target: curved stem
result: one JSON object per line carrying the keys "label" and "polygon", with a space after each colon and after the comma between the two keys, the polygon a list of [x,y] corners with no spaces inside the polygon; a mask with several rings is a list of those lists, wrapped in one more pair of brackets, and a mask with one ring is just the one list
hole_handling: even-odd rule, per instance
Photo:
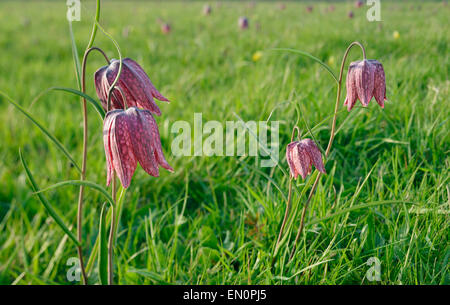
{"label": "curved stem", "polygon": [[[341,64],[339,77],[338,82],[337,96],[336,99],[334,114],[332,123],[332,127],[329,140],[326,151],[325,156],[327,158],[330,152],[334,139],[336,126],[337,114],[339,106],[340,97],[342,85],[342,81],[344,68],[347,57],[350,50],[353,46],[357,45],[361,48],[363,55],[364,61],[366,58],[366,54],[365,49],[360,42],[352,42],[345,51],[343,59]],[[319,175],[317,179],[321,176]]]}
{"label": "curved stem", "polygon": [[86,48],[86,50],[92,47],[93,43],[94,42],[97,30],[97,26],[100,18],[100,0],[97,0],[96,7],[96,11],[95,20],[93,24],[93,28],[92,30],[90,39],[88,44]]}
{"label": "curved stem", "polygon": [[[356,45],[360,47],[362,51],[364,60],[366,60],[366,52],[364,47],[360,42],[355,41],[350,44],[347,48],[345,52],[341,63],[337,92],[335,107],[330,136],[329,140],[325,154],[325,159],[327,159],[331,149],[334,140],[336,128],[337,115],[338,111],[341,92],[343,74],[346,60],[349,53],[352,47]],[[302,232],[304,226],[304,222],[306,211],[311,200],[314,194],[322,174],[323,173],[319,172],[309,194],[304,206],[301,217],[300,224],[294,243],[294,245],[290,255],[290,260],[292,259],[295,252],[297,243],[300,236]]]}
{"label": "curved stem", "polygon": [[[105,31],[103,27],[96,21],[98,28],[112,41],[116,48],[118,52],[119,58],[119,67],[118,72],[116,76],[108,91],[107,100],[107,108],[108,112],[111,106],[111,101],[112,93],[118,81],[122,71],[122,55],[120,49],[120,48],[117,42],[109,33]],[[123,92],[120,93],[123,95]]]}
{"label": "curved stem", "polygon": [[[87,277],[84,264],[82,252],[82,224],[84,189],[84,185],[80,185],[78,200],[77,221],[77,237],[80,244],[77,248],[78,256],[83,279],[83,284],[87,284]],[[82,164],[81,171],[80,180],[84,181],[86,177],[87,155],[88,128],[87,107],[87,100],[83,97],[82,107],[83,113],[83,145]],[[100,52],[105,58],[109,64],[109,60],[105,53],[100,48],[94,47],[86,50],[83,57],[82,66],[82,92],[86,94],[86,65],[88,56],[92,50],[96,50]]]}

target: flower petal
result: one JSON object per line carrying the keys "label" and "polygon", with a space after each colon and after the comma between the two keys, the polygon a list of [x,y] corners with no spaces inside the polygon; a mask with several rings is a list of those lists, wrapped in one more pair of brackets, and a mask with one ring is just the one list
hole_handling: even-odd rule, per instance
{"label": "flower petal", "polygon": [[112,155],[110,139],[111,127],[112,123],[115,118],[115,117],[120,111],[118,110],[116,111],[111,111],[107,113],[104,120],[103,129],[103,139],[106,159],[107,171],[107,186],[109,186],[111,181],[112,174],[114,169],[112,161],[113,158]]}
{"label": "flower petal", "polygon": [[295,169],[295,166],[293,160],[292,154],[293,150],[296,145],[297,142],[293,142],[289,144],[288,145],[286,149],[286,157],[290,170],[291,176],[295,179],[297,178],[298,174]]}
{"label": "flower petal", "polygon": [[[144,126],[153,126],[150,128],[152,136],[155,157],[158,163],[164,168],[172,172],[173,172],[173,168],[169,165],[164,156],[162,149],[160,138],[159,130],[155,120],[152,115],[150,111],[141,111],[141,118],[145,118],[141,121],[143,121]],[[144,124],[144,120],[146,121]]]}
{"label": "flower petal", "polygon": [[350,64],[347,75],[346,81],[346,85],[347,95],[345,100],[344,105],[346,105],[349,111],[352,109],[355,104],[357,100],[357,93],[355,79],[355,73],[356,69],[355,68],[358,62],[354,62]]}
{"label": "flower petal", "polygon": [[[161,112],[158,106],[157,106],[149,89],[149,83],[144,80],[136,73],[125,63],[124,63],[122,67],[122,72],[120,78],[122,82],[122,86],[126,87],[128,91],[132,94],[136,106],[146,109],[157,115],[161,115]],[[128,102],[128,95],[127,100]]]}
{"label": "flower petal", "polygon": [[137,161],[133,151],[131,139],[132,136],[128,130],[127,117],[126,112],[120,112],[115,118],[111,126],[110,142],[113,159],[113,165],[118,177],[125,189],[130,185],[133,174],[137,166]]}
{"label": "flower petal", "polygon": [[369,103],[373,96],[374,86],[374,82],[375,68],[368,60],[364,60],[360,62],[355,66],[355,81],[357,94],[359,99],[364,107],[368,106]]}
{"label": "flower petal", "polygon": [[386,90],[385,73],[382,64],[375,60],[370,60],[370,63],[375,67],[374,80],[374,95],[375,99],[379,105],[383,108],[384,108],[384,102],[386,99]]}
{"label": "flower petal", "polygon": [[139,64],[133,60],[129,58],[125,58],[123,61],[125,64],[129,66],[130,70],[137,74],[143,83],[144,84],[146,84],[146,89],[147,87],[153,97],[159,99],[157,100],[169,102],[169,100],[162,95],[155,87],[151,81],[148,76]]}
{"label": "flower petal", "polygon": [[131,138],[134,153],[138,161],[143,169],[149,174],[158,178],[159,174],[158,164],[154,155],[155,148],[153,147],[152,132],[151,133],[152,126],[147,123],[145,117],[141,114],[144,112],[149,112],[146,110],[140,110],[137,108],[133,107],[126,110],[128,118],[127,122],[129,130],[133,136]]}
{"label": "flower petal", "polygon": [[106,109],[106,102],[107,96],[105,92],[103,84],[103,80],[107,66],[105,66],[100,68],[95,72],[94,77],[94,82],[96,90],[97,95],[99,98],[102,104],[104,109]]}
{"label": "flower petal", "polygon": [[315,142],[311,139],[305,139],[300,142],[304,142],[305,144],[306,149],[312,162],[317,169],[321,172],[325,174],[326,174],[322,158],[322,155],[320,151]]}
{"label": "flower petal", "polygon": [[311,161],[309,155],[306,150],[304,146],[299,142],[297,142],[297,144],[293,150],[292,156],[296,171],[301,175],[304,180],[311,170]]}

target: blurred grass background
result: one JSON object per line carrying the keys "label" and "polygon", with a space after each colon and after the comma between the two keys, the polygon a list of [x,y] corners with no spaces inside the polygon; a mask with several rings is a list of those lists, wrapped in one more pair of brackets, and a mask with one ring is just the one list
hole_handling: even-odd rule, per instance
{"label": "blurred grass background", "polygon": [[[366,277],[368,258],[377,257],[381,262],[381,284],[449,284],[449,131],[449,7],[440,2],[404,1],[382,1],[382,22],[367,22],[365,7],[356,9],[353,1],[335,3],[335,12],[327,11],[332,2],[284,2],[287,9],[281,10],[278,2],[258,2],[253,6],[246,2],[210,2],[213,10],[209,17],[202,14],[203,2],[102,1],[101,25],[119,42],[123,55],[134,59],[142,65],[155,85],[172,103],[158,103],[164,115],[157,117],[167,160],[176,169],[173,175],[163,170],[159,179],[148,176],[139,167],[127,193],[120,221],[116,252],[116,282],[124,284],[161,283],[202,284],[371,284]],[[280,165],[287,169],[283,151],[297,118],[294,103],[301,109],[299,127],[307,134],[303,118],[314,130],[314,135],[323,147],[328,142],[329,122],[315,126],[333,112],[336,87],[330,75],[310,59],[270,48],[293,48],[309,52],[331,66],[337,74],[344,49],[354,40],[362,41],[369,57],[381,61],[386,71],[388,101],[383,111],[373,100],[369,107],[340,112],[338,120],[339,131],[323,178],[307,214],[307,221],[313,221],[354,205],[385,200],[397,200],[415,203],[386,205],[354,211],[307,227],[293,261],[287,264],[288,249],[284,247],[271,269],[271,255],[284,212],[288,181],[279,168],[259,168],[253,157],[173,157],[169,145],[175,136],[169,127],[177,120],[193,121],[193,112],[201,112],[204,120],[236,120],[235,112],[245,121],[265,120],[278,104],[271,119],[280,121]],[[0,96],[0,121],[0,284],[70,284],[66,278],[68,258],[76,256],[76,250],[30,190],[17,151],[21,149],[41,188],[63,180],[78,179],[78,173],[48,139],[4,98]],[[79,97],[51,91],[31,106],[32,100],[43,90],[52,86],[77,87],[72,58],[65,1],[6,2],[0,2],[0,88],[35,115],[81,162],[82,121]],[[100,119],[89,107],[89,142],[87,179],[104,185],[106,176]],[[96,239],[102,198],[89,189],[86,195],[84,233],[86,259]],[[45,193],[47,197],[69,224],[75,224],[78,191],[74,186]],[[82,1],[81,21],[72,23],[80,53],[87,45],[95,9],[95,1]],[[92,79],[93,72],[105,63],[96,53],[88,61],[88,94],[96,97]],[[114,45],[100,32],[95,43],[111,57],[117,57]],[[170,22],[173,31],[167,36],[161,33],[157,18]],[[249,30],[241,31],[237,24],[239,16],[248,16],[250,24]],[[360,59],[360,50],[353,49],[348,61]],[[305,182],[298,180],[294,187],[302,192]],[[258,51],[263,52],[260,60],[254,61],[251,56]],[[98,277],[94,268],[89,281],[94,284]],[[301,205],[305,201],[296,194],[293,203]],[[307,5],[314,5],[313,13],[306,12]],[[348,18],[348,11],[354,11],[355,18]]]}

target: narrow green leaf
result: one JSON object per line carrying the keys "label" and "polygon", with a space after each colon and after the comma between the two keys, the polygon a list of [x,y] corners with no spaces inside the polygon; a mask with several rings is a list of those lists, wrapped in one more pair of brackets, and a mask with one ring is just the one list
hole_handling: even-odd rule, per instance
{"label": "narrow green leaf", "polygon": [[372,202],[363,204],[350,207],[351,208],[344,209],[320,219],[313,220],[310,222],[306,223],[305,227],[306,226],[314,225],[315,224],[326,221],[335,217],[357,210],[371,207],[375,206],[391,204],[413,204],[413,202],[404,201],[400,200],[386,200],[388,201],[384,201]]}
{"label": "narrow green leaf", "polygon": [[149,271],[144,269],[140,269],[130,268],[129,270],[128,268],[128,272],[135,273],[150,279],[151,280],[158,284],[169,284],[168,282],[163,279],[160,275],[154,272]]}
{"label": "narrow green leaf", "polygon": [[106,189],[99,185],[93,182],[84,180],[66,180],[68,181],[63,181],[50,186],[41,190],[35,193],[40,193],[53,189],[69,185],[72,185],[81,186],[81,185],[89,187],[98,191],[105,196],[105,197],[108,201],[108,203],[112,206],[114,206],[114,202],[112,198]]}
{"label": "narrow green leaf", "polygon": [[277,51],[286,51],[291,52],[305,56],[315,61],[324,67],[330,74],[337,83],[339,83],[338,79],[330,67],[322,61],[309,53],[302,51],[294,49],[288,48],[275,48],[270,50]]}
{"label": "narrow green leaf", "polygon": [[[115,229],[114,235],[117,239],[117,233],[118,221],[121,217],[123,206],[125,194],[127,189],[123,188],[119,183],[119,187],[118,194],[119,194],[118,198],[116,202],[116,206],[117,212],[116,214]],[[95,259],[97,256],[98,251],[99,247],[99,239],[97,236],[97,238],[91,252],[90,256],[86,265],[86,271],[88,274],[91,272],[94,265]],[[111,218],[111,214],[109,210],[106,216],[106,220],[108,224],[109,223]]]}
{"label": "narrow green leaf", "polygon": [[46,209],[50,215],[61,228],[78,247],[80,244],[75,235],[71,232],[62,219],[54,209],[43,195],[39,193],[39,188],[27,165],[27,164],[20,149],[19,150],[19,154],[21,162],[24,168],[29,181],[32,187],[32,189],[37,195],[39,199]]}
{"label": "narrow green leaf", "polygon": [[99,244],[100,250],[98,256],[98,268],[99,278],[102,285],[107,285],[108,281],[108,244],[106,224],[106,205],[108,204],[104,203],[101,210],[98,236],[99,240]]}
{"label": "narrow green leaf", "polygon": [[0,89],[0,94],[2,95],[13,105],[21,112],[34,124],[54,143],[57,147],[74,165],[81,174],[81,168],[70,154],[66,148],[41,124],[28,112],[21,106],[18,104],[2,91]]}
{"label": "narrow green leaf", "polygon": [[74,63],[77,80],[77,82],[79,90],[81,90],[82,86],[81,85],[81,66],[77,48],[75,40],[72,26],[72,22],[69,20],[68,22],[69,26],[69,30],[71,42],[72,52]]}
{"label": "narrow green leaf", "polygon": [[32,102],[30,107],[39,99],[45,94],[53,90],[54,91],[63,91],[77,95],[82,97],[86,99],[94,108],[99,115],[102,121],[104,118],[106,113],[105,112],[100,102],[92,97],[78,90],[70,88],[62,87],[50,87],[40,93]]}
{"label": "narrow green leaf", "polygon": [[97,0],[96,5],[96,12],[92,30],[90,39],[88,44],[86,48],[86,50],[92,47],[93,44],[96,36],[97,31],[97,27],[100,17],[101,0]]}

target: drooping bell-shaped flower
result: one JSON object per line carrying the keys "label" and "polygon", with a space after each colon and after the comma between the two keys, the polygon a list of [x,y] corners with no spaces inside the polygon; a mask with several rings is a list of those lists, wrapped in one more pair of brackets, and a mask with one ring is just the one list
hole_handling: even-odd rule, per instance
{"label": "drooping bell-shaped flower", "polygon": [[303,140],[290,143],[287,147],[286,152],[286,156],[292,177],[295,179],[300,175],[304,179],[311,173],[313,164],[321,173],[326,173],[322,159],[322,155],[319,149],[313,140],[309,139],[303,139]]}
{"label": "drooping bell-shaped flower", "polygon": [[168,34],[171,32],[171,28],[172,29],[170,24],[168,23],[162,23],[161,26],[161,32],[164,34]]}
{"label": "drooping bell-shaped flower", "polygon": [[241,29],[248,29],[249,25],[249,22],[247,18],[245,17],[240,17],[238,21],[238,24]]}
{"label": "drooping bell-shaped flower", "polygon": [[355,7],[357,8],[361,8],[363,5],[363,1],[359,0],[357,1],[355,1]]}
{"label": "drooping bell-shaped flower", "polygon": [[206,15],[210,15],[212,11],[212,7],[210,5],[206,4],[203,8],[203,14]]}
{"label": "drooping bell-shaped flower", "polygon": [[384,109],[384,102],[386,99],[386,87],[384,70],[382,64],[375,60],[363,60],[361,61],[352,62],[349,67],[346,82],[347,95],[344,103],[347,107],[349,112],[352,109],[358,98],[364,107],[367,107],[373,96],[379,105]]}
{"label": "drooping bell-shaped flower", "polygon": [[103,132],[103,136],[107,167],[107,185],[110,184],[113,171],[115,171],[124,188],[129,186],[138,162],[147,173],[155,177],[159,177],[159,165],[170,171],[173,171],[163,155],[158,127],[150,111],[139,109],[135,107],[131,107],[126,110],[114,110],[107,113],[104,121]]}
{"label": "drooping bell-shaped flower", "polygon": [[[160,116],[161,112],[154,100],[155,98],[162,101],[169,101],[155,87],[145,72],[139,64],[130,58],[126,58],[122,60],[122,70],[116,86],[121,89],[125,97],[127,106],[131,107],[135,106],[141,108],[146,109],[155,114]],[[113,59],[108,66],[102,67],[96,71],[94,76],[96,91],[104,109],[107,110],[107,101],[108,91],[110,87],[117,75],[119,68],[120,61]],[[111,98],[111,110],[116,109],[124,109],[125,107],[122,95],[118,90],[113,90]]]}

